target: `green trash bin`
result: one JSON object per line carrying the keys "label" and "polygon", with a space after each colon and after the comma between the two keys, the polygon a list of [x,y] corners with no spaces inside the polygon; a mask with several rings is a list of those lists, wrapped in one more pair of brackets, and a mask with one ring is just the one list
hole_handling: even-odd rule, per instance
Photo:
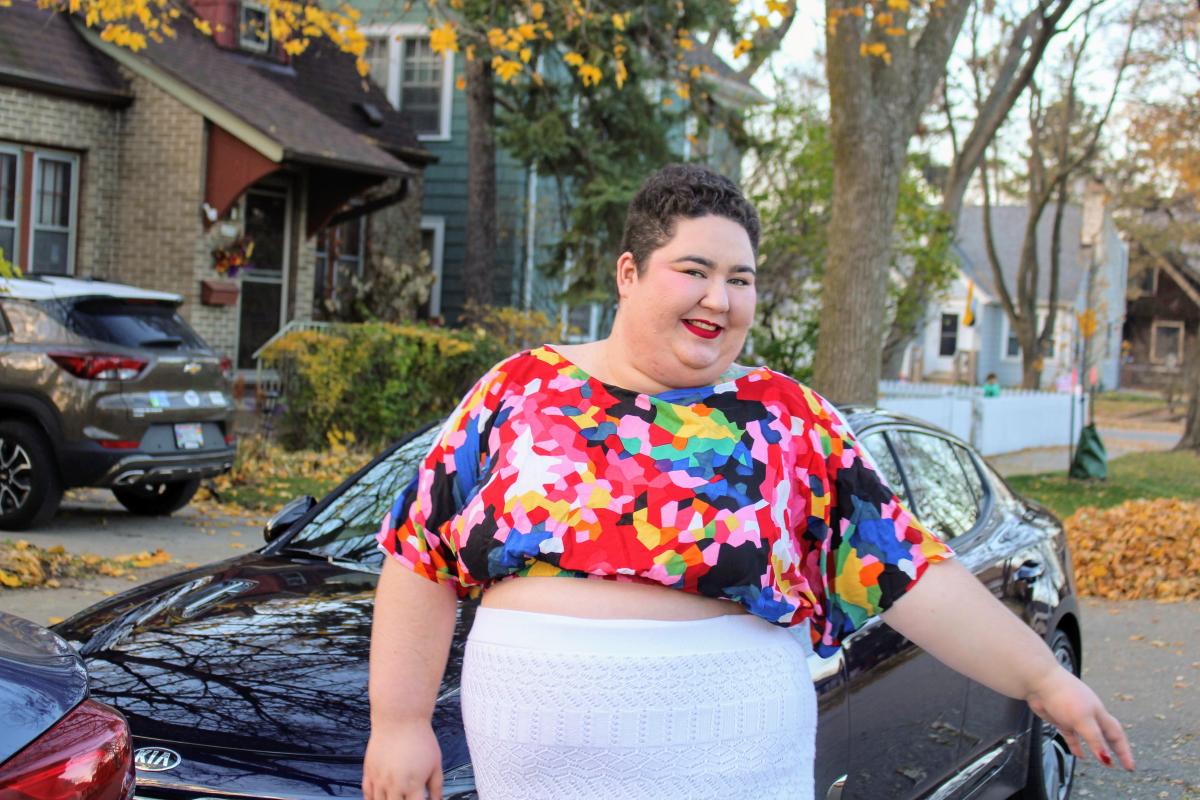
{"label": "green trash bin", "polygon": [[1070,479],[1084,479],[1105,480],[1107,476],[1107,456],[1106,449],[1094,424],[1088,424],[1082,429],[1069,472]]}

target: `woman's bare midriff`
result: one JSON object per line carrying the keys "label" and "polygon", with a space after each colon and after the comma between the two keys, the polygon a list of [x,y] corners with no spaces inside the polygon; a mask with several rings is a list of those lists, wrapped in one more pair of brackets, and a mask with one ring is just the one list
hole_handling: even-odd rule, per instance
{"label": "woman's bare midriff", "polygon": [[521,577],[504,580],[485,590],[481,604],[491,608],[602,619],[696,620],[731,614],[747,613],[741,604],[649,584],[563,577]]}

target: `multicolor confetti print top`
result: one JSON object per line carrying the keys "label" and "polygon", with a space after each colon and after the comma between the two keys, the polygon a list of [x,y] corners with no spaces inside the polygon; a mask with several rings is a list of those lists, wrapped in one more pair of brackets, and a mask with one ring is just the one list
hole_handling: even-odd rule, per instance
{"label": "multicolor confetti print top", "polygon": [[396,500],[377,535],[381,548],[418,574],[453,587],[461,598],[510,576],[571,576],[652,583],[742,603],[748,611],[778,625],[792,625],[811,618],[814,649],[824,655],[912,587],[929,564],[953,555],[947,546],[925,531],[883,483],[830,403],[790,378],[760,367],[712,386],[645,395],[599,382],[549,346],[515,355],[494,367],[476,384],[448,419],[413,481]]}

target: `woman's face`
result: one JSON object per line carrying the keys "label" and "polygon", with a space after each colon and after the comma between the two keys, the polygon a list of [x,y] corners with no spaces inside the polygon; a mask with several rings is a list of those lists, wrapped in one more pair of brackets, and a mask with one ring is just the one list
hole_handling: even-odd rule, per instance
{"label": "woman's face", "polygon": [[721,216],[709,215],[698,218],[677,220],[673,238],[649,255],[640,274],[630,252],[622,255],[618,262],[618,290],[621,300],[619,315],[623,340],[632,346],[626,356],[640,372],[669,387],[698,386],[714,382],[739,355],[754,317],[756,301],[754,254],[747,231],[738,223]]}

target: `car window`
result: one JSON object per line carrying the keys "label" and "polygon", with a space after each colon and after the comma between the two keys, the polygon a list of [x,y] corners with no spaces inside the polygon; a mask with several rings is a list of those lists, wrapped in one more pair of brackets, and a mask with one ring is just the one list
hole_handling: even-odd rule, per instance
{"label": "car window", "polygon": [[29,301],[17,300],[5,303],[5,311],[15,342],[32,343],[50,339],[61,339],[62,331],[53,319],[41,311],[37,305]]}
{"label": "car window", "polygon": [[953,448],[963,470],[973,494],[978,508],[981,509],[985,506],[986,490],[975,462],[969,451],[965,447],[955,444]]}
{"label": "car window", "polygon": [[180,316],[173,305],[154,302],[138,302],[108,298],[81,300],[68,307],[65,322],[70,329],[82,336],[127,347],[144,347],[164,349],[208,349],[205,343]]}
{"label": "car window", "polygon": [[288,549],[299,549],[337,559],[356,561],[368,566],[378,565],[383,555],[377,550],[375,537],[385,516],[400,493],[412,479],[420,462],[429,451],[440,430],[440,425],[436,425],[407,441],[369,470],[298,532],[287,544]]}
{"label": "car window", "polygon": [[952,539],[970,530],[979,517],[980,504],[950,442],[942,438],[914,431],[899,431],[890,434],[895,445],[912,493],[913,511],[921,522],[935,534],[946,540]]}
{"label": "car window", "polygon": [[879,472],[891,490],[906,506],[910,506],[910,498],[884,434],[882,432],[870,434],[860,441],[873,459]]}

